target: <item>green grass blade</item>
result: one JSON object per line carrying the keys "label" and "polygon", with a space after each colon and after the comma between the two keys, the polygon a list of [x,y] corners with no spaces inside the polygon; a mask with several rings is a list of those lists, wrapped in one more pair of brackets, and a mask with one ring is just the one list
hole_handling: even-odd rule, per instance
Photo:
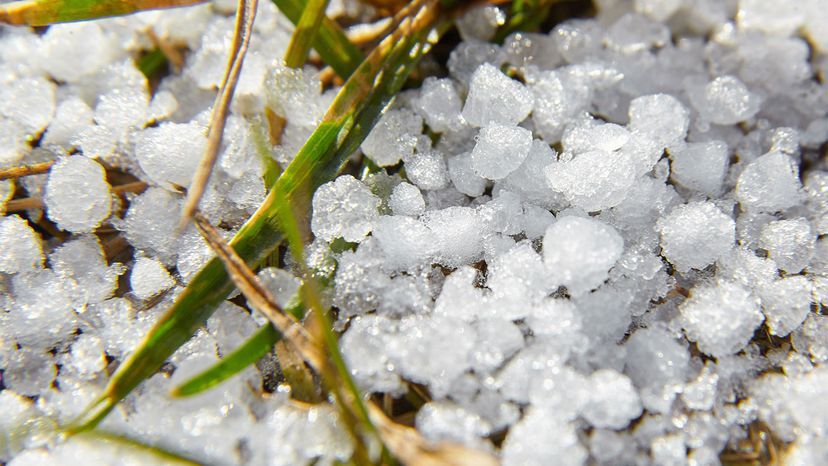
{"label": "green grass blade", "polygon": [[150,51],[139,58],[137,62],[137,67],[148,80],[153,79],[157,73],[159,73],[167,64],[167,59],[163,52],[157,48]]}
{"label": "green grass blade", "polygon": [[545,21],[549,14],[549,7],[560,0],[522,0],[512,2],[510,17],[506,24],[499,28],[495,35],[493,41],[497,43],[501,43],[511,34],[518,31],[536,31],[541,24]]}
{"label": "green grass blade", "polygon": [[313,40],[316,36],[328,5],[328,0],[307,0],[301,16],[291,37],[285,57],[285,66],[292,68],[299,68],[304,65]]}
{"label": "green grass blade", "polygon": [[230,354],[214,365],[172,390],[171,395],[177,397],[187,397],[203,392],[221,383],[239,373],[268,353],[271,349],[281,338],[281,335],[272,325],[268,324],[263,326],[250,338]]}
{"label": "green grass blade", "polygon": [[[333,69],[341,78],[346,79],[353,73],[364,59],[362,51],[354,44],[348,38],[339,26],[333,21],[323,15],[317,34],[313,38],[311,45],[319,54],[323,61]],[[290,19],[293,24],[298,26],[306,3],[302,0],[272,0],[283,14]]]}
{"label": "green grass blade", "polygon": [[255,122],[250,128],[250,134],[252,138],[256,152],[261,162],[263,171],[263,177],[265,188],[269,191],[272,189],[282,172],[281,168],[274,158],[271,150],[265,125],[261,122]]}
{"label": "green grass blade", "polygon": [[0,23],[35,26],[43,26],[56,23],[79,21],[130,14],[141,11],[186,6],[202,3],[207,0],[23,0],[0,5]]}
{"label": "green grass blade", "polygon": [[[435,18],[421,22],[416,29],[403,36],[395,34],[388,38],[366,59],[343,86],[321,123],[282,175],[257,211],[236,234],[231,245],[242,258],[254,267],[262,262],[283,239],[278,211],[280,205],[292,205],[301,214],[299,221],[307,221],[312,195],[316,188],[334,177],[348,157],[355,151],[399,90],[421,55],[430,47],[425,38]],[[131,355],[120,366],[99,398],[66,430],[71,433],[92,428],[110,412],[120,400],[159,369],[163,363],[201,327],[234,288],[220,259],[213,258],[198,272],[168,311],[163,315]]]}

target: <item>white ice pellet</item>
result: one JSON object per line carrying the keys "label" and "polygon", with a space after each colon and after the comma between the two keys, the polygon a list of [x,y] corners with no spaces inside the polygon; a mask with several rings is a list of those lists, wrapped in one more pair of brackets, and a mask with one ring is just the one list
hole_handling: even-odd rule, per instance
{"label": "white ice pellet", "polygon": [[481,177],[493,180],[498,180],[504,178],[519,167],[527,157],[532,144],[532,133],[524,128],[513,126],[506,126],[495,124],[481,129],[475,146],[471,154],[471,161],[472,169]]}
{"label": "white ice pellet", "polygon": [[484,299],[484,290],[475,286],[479,271],[469,266],[461,266],[446,277],[439,295],[436,300],[434,310],[435,314],[451,316],[467,321],[472,321],[481,315]]}
{"label": "white ice pellet", "polygon": [[692,269],[702,269],[713,263],[732,249],[735,241],[735,222],[710,202],[695,202],[677,206],[666,216],[658,220],[656,227],[661,236],[660,244],[663,256],[680,272],[686,272]]}
{"label": "white ice pellet", "polygon": [[733,76],[721,76],[706,84],[691,85],[688,90],[688,95],[692,104],[702,117],[712,123],[723,125],[732,125],[752,118],[760,111],[761,98],[752,92],[737,78]]}
{"label": "white ice pellet", "polygon": [[327,241],[331,241],[339,237],[351,242],[360,242],[371,230],[375,221],[379,215],[378,210],[381,202],[380,198],[373,194],[365,184],[351,176],[347,175],[338,178],[334,181],[325,184],[316,190],[313,197],[313,213],[311,226],[313,232],[317,237]]}
{"label": "white ice pellet", "polygon": [[142,300],[148,299],[168,289],[175,284],[164,265],[154,258],[140,257],[135,262],[130,273],[130,287],[134,295]]}
{"label": "white ice pellet", "polygon": [[418,188],[409,183],[399,183],[393,190],[389,199],[389,206],[395,215],[403,215],[416,217],[423,213],[425,208],[425,203],[422,194]]}
{"label": "white ice pellet", "polygon": [[492,124],[505,125],[515,125],[525,119],[532,110],[534,101],[532,94],[523,84],[508,77],[495,67],[485,62],[474,73],[471,79],[469,92],[461,115],[469,124],[480,127]]}
{"label": "white ice pellet", "polygon": [[528,239],[535,239],[541,237],[549,226],[555,221],[555,216],[549,211],[543,208],[526,202],[523,207],[524,215],[523,223],[524,233]]}
{"label": "white ice pellet", "polygon": [[[149,93],[148,86],[142,74],[132,66],[117,67],[113,74],[117,76],[123,75],[123,80],[131,85],[122,85],[100,96],[94,109],[93,117],[98,125],[106,128],[115,136],[116,140],[120,141],[125,139],[130,129],[141,127],[149,118]],[[137,79],[131,76],[138,74]]]}
{"label": "white ice pellet", "polygon": [[41,267],[44,259],[40,237],[28,224],[28,223],[17,215],[0,217],[0,272],[8,274],[23,273],[31,271]]}
{"label": "white ice pellet", "polygon": [[797,165],[790,157],[780,152],[770,152],[749,163],[739,176],[736,185],[734,196],[746,210],[771,213],[789,208],[799,203],[802,199],[802,187],[799,177]]}
{"label": "white ice pellet", "polygon": [[155,93],[152,97],[148,110],[147,118],[156,121],[168,118],[178,110],[179,105],[178,101],[173,93],[167,90],[163,90]]}
{"label": "white ice pellet", "polygon": [[762,303],[762,309],[766,319],[766,324],[771,334],[784,337],[797,328],[804,322],[810,311],[813,298],[813,289],[807,278],[800,275],[796,275],[780,279],[758,290]]}
{"label": "white ice pellet", "polygon": [[13,357],[4,364],[3,382],[6,387],[19,394],[35,396],[47,390],[55,378],[57,370],[53,356],[46,351],[27,348],[22,348],[15,352]]}
{"label": "white ice pellet", "polygon": [[723,357],[736,353],[745,347],[753,336],[754,332],[764,319],[760,309],[759,300],[746,288],[736,283],[720,281],[712,284],[694,287],[689,298],[679,307],[683,326],[689,340],[696,342],[700,351],[715,357]]}
{"label": "white ice pellet", "polygon": [[557,154],[546,142],[537,139],[532,141],[532,145],[526,158],[519,167],[497,183],[499,188],[508,190],[520,195],[525,200],[546,208],[559,208],[566,203],[561,194],[553,190],[549,185],[545,174],[548,166],[557,163]]}
{"label": "white ice pellet", "polygon": [[406,174],[409,180],[419,188],[427,191],[438,190],[446,187],[449,182],[449,175],[444,154],[438,151],[429,149],[422,152],[417,152],[404,158],[406,169]]}
{"label": "white ice pellet", "polygon": [[93,114],[92,110],[84,101],[77,97],[70,97],[60,103],[56,110],[54,118],[50,124],[43,138],[42,143],[47,146],[52,144],[65,147],[69,147],[77,134],[85,127],[93,123]]}
{"label": "white ice pellet", "polygon": [[599,428],[621,429],[625,427],[634,419],[642,415],[642,406],[638,395],[630,379],[626,376],[610,369],[602,369],[593,373],[589,379],[590,390],[589,395],[589,400],[582,412],[583,417],[594,427]]}
{"label": "white ice pellet", "polygon": [[180,217],[182,198],[162,188],[150,188],[132,200],[123,223],[119,228],[123,230],[130,244],[137,249],[151,252],[159,258],[163,263],[169,263],[178,254],[177,242],[170,241],[176,234],[176,230]]}
{"label": "white ice pellet", "polygon": [[385,254],[388,266],[394,268],[406,269],[422,264],[431,259],[434,253],[435,243],[438,239],[434,234],[424,223],[410,217],[394,215],[395,216],[383,216],[379,218],[374,226],[372,234]]}
{"label": "white ice pellet", "polygon": [[494,66],[500,66],[503,62],[503,57],[499,46],[495,44],[481,41],[473,41],[471,42],[461,42],[451,53],[447,64],[451,76],[460,84],[467,89],[474,73],[482,64],[490,64]]}
{"label": "white ice pellet", "polygon": [[485,6],[470,9],[457,19],[457,27],[461,37],[465,41],[490,41],[494,36],[498,27],[503,25],[506,19],[504,13],[500,8],[493,6]]}
{"label": "white ice pellet", "polygon": [[685,405],[692,410],[708,411],[712,409],[716,400],[719,376],[715,372],[714,365],[708,362],[702,369],[698,376],[684,386],[681,397]]}
{"label": "white ice pellet", "polygon": [[522,71],[529,69],[535,68],[547,70],[555,68],[562,61],[553,38],[547,34],[522,31],[511,33],[503,42],[502,49],[505,56],[505,61],[513,65]]}
{"label": "white ice pellet", "polygon": [[[451,382],[471,367],[470,353],[474,347],[476,335],[472,327],[456,318],[440,316],[425,316],[411,315],[400,320],[397,334],[387,342],[386,350],[401,372],[407,379],[420,383],[428,383],[436,398],[442,398],[451,387]],[[434,356],[440,354],[439,358]]]}
{"label": "white ice pellet", "polygon": [[670,434],[657,437],[653,440],[650,447],[653,463],[662,466],[683,466],[687,464],[687,448],[683,436],[676,434]]}
{"label": "white ice pellet", "polygon": [[112,201],[110,187],[106,179],[104,168],[94,160],[80,155],[61,158],[50,170],[45,189],[44,201],[48,217],[62,229],[78,233],[91,231],[98,227],[110,214]]}
{"label": "white ice pellet", "polygon": [[548,228],[543,239],[543,251],[544,261],[554,279],[568,288],[571,294],[580,295],[598,286],[606,280],[610,270],[621,256],[625,242],[615,229],[603,222],[590,218],[567,216],[559,219]]}
{"label": "white ice pellet", "polygon": [[520,421],[511,427],[502,447],[502,465],[507,466],[536,466],[552,464],[564,466],[573,466],[585,464],[588,456],[588,452],[578,439],[577,432],[574,425],[557,418],[554,414],[542,409],[532,407]]}
{"label": "white ice pellet", "polygon": [[576,154],[593,150],[600,150],[610,152],[621,148],[630,138],[630,133],[624,128],[616,124],[608,123],[606,124],[599,124],[577,125],[569,127],[565,130],[561,141],[565,151],[571,152]]}
{"label": "white ice pellet", "polygon": [[49,28],[43,36],[42,49],[46,59],[42,61],[46,72],[59,81],[74,82],[103,68],[114,60],[119,54],[118,46],[111,40],[111,36],[104,29],[100,23],[94,22],[80,22],[76,23],[63,24],[55,28]]}
{"label": "white ice pellet", "polygon": [[806,18],[806,8],[807,2],[788,4],[765,0],[739,0],[738,5],[738,11],[736,17],[739,28],[746,30],[757,30],[772,34],[789,35],[802,25]]}
{"label": "white ice pellet", "polygon": [[372,129],[361,145],[362,151],[378,165],[383,167],[395,165],[403,158],[413,155],[417,142],[417,136],[422,133],[423,121],[421,117],[410,110],[404,109],[393,109],[386,112]]}
{"label": "white ice pellet", "polygon": [[787,220],[780,220],[771,222],[762,227],[758,245],[767,251],[770,258],[783,270],[789,274],[794,274],[798,273],[807,266],[814,255],[816,240],[816,234],[807,219],[801,218]]}
{"label": "white ice pellet", "polygon": [[443,441],[455,441],[473,445],[492,432],[492,425],[479,415],[456,404],[448,401],[432,401],[423,405],[416,415],[416,426],[425,438],[432,442]]}
{"label": "white ice pellet", "polygon": [[524,338],[520,329],[510,321],[504,318],[490,318],[476,321],[473,326],[476,332],[476,341],[470,356],[474,370],[483,373],[491,372],[499,367],[509,358],[524,346]]}
{"label": "white ice pellet", "polygon": [[135,156],[141,168],[153,182],[165,187],[172,185],[188,186],[203,155],[206,142],[206,136],[203,127],[195,122],[185,124],[171,123],[163,123],[157,127],[144,129],[136,138]]}
{"label": "white ice pellet", "polygon": [[477,197],[483,194],[487,185],[487,180],[475,172],[470,152],[464,152],[464,153],[448,158],[447,164],[450,178],[455,188],[460,192],[469,196]]}
{"label": "white ice pellet", "polygon": [[532,120],[539,135],[550,144],[559,140],[565,126],[565,122],[571,118],[585,102],[589,94],[589,89],[583,86],[577,87],[570,87],[570,81],[563,72],[556,70],[542,73],[531,84],[531,89],[535,102],[532,116]]}
{"label": "white ice pellet", "polygon": [[520,233],[523,229],[523,211],[520,197],[509,191],[503,190],[498,193],[496,197],[480,207],[478,212],[490,231],[501,233],[508,235],[514,235]]}
{"label": "white ice pellet", "polygon": [[599,25],[597,21],[590,19],[571,19],[557,25],[550,34],[560,54],[567,62],[572,63],[581,62],[603,46],[603,26]]}
{"label": "white ice pellet", "polygon": [[602,287],[594,292],[578,297],[575,301],[578,314],[582,321],[583,333],[591,338],[596,339],[615,341],[620,341],[628,331],[632,318],[630,307],[632,296],[624,291],[613,287]]}
{"label": "white ice pellet", "polygon": [[0,163],[7,165],[11,165],[25,157],[27,153],[31,151],[31,147],[28,143],[28,138],[30,137],[25,128],[15,121],[0,116]]}
{"label": "white ice pellet", "polygon": [[725,176],[727,172],[728,160],[728,146],[722,141],[707,141],[709,142],[690,143],[679,149],[670,151],[670,176],[674,182],[686,188],[697,191],[710,197],[716,196],[720,194]]}
{"label": "white ice pellet", "polygon": [[645,15],[656,21],[665,21],[677,11],[682,5],[682,0],[635,0],[634,5],[637,12]]}
{"label": "white ice pellet", "polygon": [[605,42],[611,48],[625,54],[635,54],[653,47],[661,47],[670,41],[670,30],[663,24],[657,23],[642,15],[629,13],[619,19],[606,31]]}
{"label": "white ice pellet", "polygon": [[429,77],[423,81],[418,97],[413,102],[414,108],[434,132],[441,133],[459,130],[465,123],[460,114],[461,114],[463,104],[452,80]]}
{"label": "white ice pellet", "polygon": [[482,220],[479,215],[474,209],[467,207],[454,206],[445,209],[426,212],[422,218],[434,235],[436,251],[436,261],[448,267],[457,267],[461,265],[469,264],[479,259],[482,252],[482,234],[484,227]]}
{"label": "white ice pellet", "polygon": [[558,286],[548,274],[541,257],[528,242],[522,242],[498,256],[488,264],[487,286],[493,291],[492,298],[501,302],[497,306],[500,310],[498,314],[507,317],[517,319],[525,317],[528,310],[526,305],[539,303]]}
{"label": "white ice pellet", "polygon": [[588,212],[599,211],[616,205],[622,202],[635,181],[635,169],[632,160],[622,152],[607,152],[599,150],[579,154],[569,161],[550,164],[545,170],[547,182],[551,189],[563,195],[573,206],[581,208]]}
{"label": "white ice pellet", "polygon": [[682,344],[664,329],[659,327],[637,329],[624,345],[626,349],[626,356],[625,371],[630,377],[636,386],[640,388],[651,387],[661,387],[684,382],[688,375],[690,355],[686,347],[686,343]]}
{"label": "white ice pellet", "polygon": [[788,406],[795,422],[802,428],[814,433],[819,438],[823,439],[828,431],[828,404],[824,396],[824,388],[828,382],[828,369],[821,366],[793,380],[788,386],[782,402]]}
{"label": "white ice pellet", "polygon": [[286,270],[273,267],[267,267],[260,270],[257,275],[262,284],[271,292],[277,303],[281,308],[286,309],[293,302],[299,298],[299,291],[302,281],[290,272]]}
{"label": "white ice pellet", "polygon": [[62,366],[62,370],[68,365],[73,374],[85,379],[92,378],[106,367],[107,362],[103,343],[98,336],[91,334],[82,334],[78,338],[72,345],[70,352],[71,356],[67,365]]}
{"label": "white ice pellet", "polygon": [[71,144],[79,148],[81,152],[87,156],[106,160],[114,154],[118,145],[118,140],[116,135],[107,127],[98,125],[87,125],[78,132],[74,138],[70,140]]}
{"label": "white ice pellet", "polygon": [[662,148],[683,140],[687,133],[689,125],[689,113],[682,103],[672,96],[664,94],[658,94],[634,98],[630,103],[629,110],[629,127],[633,132],[641,134],[656,142]]}
{"label": "white ice pellet", "polygon": [[56,85],[43,77],[31,78],[17,79],[2,86],[0,90],[0,115],[19,124],[30,136],[36,136],[51,122],[55,112],[56,102],[55,103]]}
{"label": "white ice pellet", "polygon": [[49,261],[55,274],[64,279],[64,288],[73,300],[73,304],[77,307],[81,307],[87,304],[99,303],[111,297],[118,287],[118,276],[124,272],[123,264],[115,263],[108,266],[104,252],[96,236],[92,235],[86,235],[64,243],[49,255]]}

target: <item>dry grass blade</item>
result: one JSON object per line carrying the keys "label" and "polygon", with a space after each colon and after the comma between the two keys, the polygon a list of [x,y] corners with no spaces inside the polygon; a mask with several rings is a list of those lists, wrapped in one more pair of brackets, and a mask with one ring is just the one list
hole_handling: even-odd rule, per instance
{"label": "dry grass blade", "polygon": [[0,180],[13,179],[34,175],[46,173],[55,162],[52,161],[35,164],[4,168],[0,169]]}
{"label": "dry grass blade", "polygon": [[459,444],[448,442],[443,442],[432,444],[425,440],[416,429],[398,424],[393,421],[377,406],[373,403],[368,404],[372,420],[379,430],[384,443],[398,459],[408,466],[495,466],[499,464],[498,459],[491,454],[469,448]]}
{"label": "dry grass blade", "polygon": [[323,366],[325,357],[318,349],[319,345],[315,345],[312,338],[300,323],[287,315],[278,305],[275,299],[268,289],[264,287],[253,272],[231,247],[222,239],[216,230],[203,215],[196,211],[193,217],[196,226],[200,231],[207,242],[224,264],[232,281],[255,309],[262,313],[283,334],[283,339],[293,345],[296,349],[308,363],[317,368]]}
{"label": "dry grass blade", "polygon": [[187,197],[182,213],[181,225],[182,229],[189,222],[196,210],[204,192],[217,159],[230,106],[243,64],[244,59],[251,37],[258,4],[258,0],[238,0],[234,36],[230,58],[222,84],[213,107],[205,151],[188,190]]}

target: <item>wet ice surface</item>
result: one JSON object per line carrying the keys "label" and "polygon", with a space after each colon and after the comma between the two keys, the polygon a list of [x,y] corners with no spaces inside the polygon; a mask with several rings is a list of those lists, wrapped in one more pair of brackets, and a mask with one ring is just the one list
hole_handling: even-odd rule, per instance
{"label": "wet ice surface", "polygon": [[[512,33],[500,46],[487,42],[503,15],[494,7],[470,12],[461,22],[462,41],[449,56],[447,77],[430,77],[392,103],[358,151],[380,168],[368,176],[342,175],[314,193],[308,265],[328,280],[345,358],[360,388],[401,398],[414,382],[431,396],[413,420],[426,439],[455,441],[496,453],[504,464],[716,464],[723,450],[736,448],[760,422],[788,447],[790,464],[828,464],[828,371],[828,322],[820,311],[828,296],[828,172],[819,150],[828,139],[828,89],[816,77],[825,71],[827,5],[818,0],[785,7],[766,1],[711,2],[637,0],[599,3],[598,18],[565,21],[547,34]],[[0,219],[0,433],[0,461],[16,466],[87,461],[147,464],[136,452],[76,441],[53,446],[26,430],[34,419],[47,425],[68,421],[100,394],[109,378],[211,255],[195,230],[176,231],[185,188],[203,149],[206,124],[230,45],[232,1],[51,28],[43,34],[8,28],[0,39],[0,166],[56,161],[49,173],[0,186],[3,205],[11,195],[41,197],[44,207]],[[263,395],[262,363],[196,399],[172,400],[169,390],[241,345],[264,320],[227,301],[168,362],[172,373],[153,376],[104,422],[106,428],[215,464],[325,464],[349,458],[352,446],[331,407],[298,408],[281,392]],[[204,212],[229,238],[265,198],[259,149],[266,110],[287,120],[281,143],[271,149],[284,168],[323,116],[337,89],[322,89],[318,69],[291,70],[271,58],[282,56],[292,28],[270,3],[263,1],[215,173],[201,205]],[[149,27],[161,38],[190,47],[185,64],[152,90],[130,57],[153,46],[142,31]],[[288,307],[301,284],[299,268],[288,258],[282,267],[263,267],[258,277]],[[150,185],[141,194],[112,195],[110,168],[127,171]],[[119,231],[130,246],[123,255],[103,232]]]}

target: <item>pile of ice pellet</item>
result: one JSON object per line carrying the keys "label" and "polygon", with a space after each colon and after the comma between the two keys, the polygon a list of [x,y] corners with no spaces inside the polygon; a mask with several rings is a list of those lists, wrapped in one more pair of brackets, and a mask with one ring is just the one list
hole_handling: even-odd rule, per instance
{"label": "pile of ice pellet", "polygon": [[[415,385],[427,398],[414,424],[427,439],[455,441],[496,454],[505,465],[717,465],[722,452],[755,454],[757,430],[793,465],[828,464],[828,335],[828,319],[820,310],[828,295],[828,177],[823,150],[828,137],[828,87],[821,81],[828,65],[828,3],[824,0],[599,0],[596,18],[567,20],[547,34],[513,33],[501,46],[490,42],[504,15],[493,7],[473,10],[458,22],[463,41],[450,54],[445,77],[427,77],[420,88],[402,92],[353,157],[368,157],[376,169],[339,177],[319,188],[313,199],[309,266],[328,277],[345,360],[362,390],[401,397]],[[233,1],[224,0],[204,6],[50,28],[44,33],[4,27],[0,36],[0,167],[56,160],[49,173],[0,184],[4,204],[16,192],[42,199],[43,207],[0,219],[0,461],[16,466],[99,458],[100,463],[128,461],[126,451],[75,441],[59,444],[42,431],[73,418],[102,391],[108,378],[211,254],[194,229],[175,234],[182,201],[174,186],[187,186],[204,147],[206,124],[231,44]],[[214,464],[327,464],[348,459],[353,447],[330,405],[304,409],[290,403],[284,387],[267,394],[262,380],[273,380],[272,357],[199,397],[173,400],[168,391],[232,351],[265,321],[228,300],[160,372],[136,390],[102,423],[104,428]],[[338,89],[322,92],[318,69],[289,70],[272,59],[282,55],[293,27],[269,2],[262,2],[217,167],[201,208],[229,237],[264,199],[262,152],[287,165],[316,125]],[[131,57],[154,46],[148,30],[161,40],[189,48],[184,64],[151,89]],[[284,269],[266,268],[259,275],[285,305],[301,283],[289,260]],[[114,195],[107,173],[113,166],[150,184],[142,194]],[[96,234],[106,229],[120,231],[132,249],[115,263]],[[270,148],[263,133],[266,108],[288,121],[280,144]],[[332,2],[331,16],[357,8],[353,3]]]}

